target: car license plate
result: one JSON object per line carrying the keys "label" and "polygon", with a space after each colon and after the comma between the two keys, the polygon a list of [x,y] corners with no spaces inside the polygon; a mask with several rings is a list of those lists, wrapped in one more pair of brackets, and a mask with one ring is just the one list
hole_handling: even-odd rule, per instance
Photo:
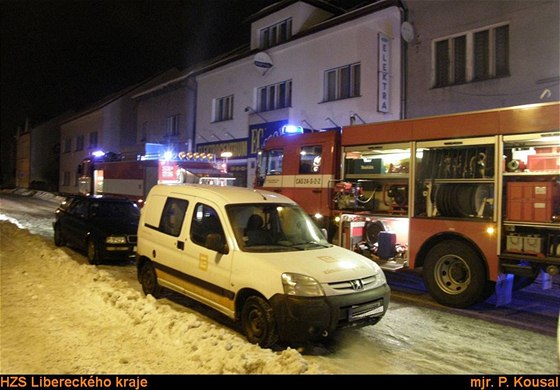
{"label": "car license plate", "polygon": [[349,321],[358,320],[366,317],[373,316],[377,314],[383,313],[384,308],[382,298],[380,300],[362,305],[352,306],[349,310]]}

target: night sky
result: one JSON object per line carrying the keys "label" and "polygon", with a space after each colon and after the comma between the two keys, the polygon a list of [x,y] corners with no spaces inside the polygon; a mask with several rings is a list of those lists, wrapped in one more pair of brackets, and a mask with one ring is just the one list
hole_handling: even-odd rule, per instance
{"label": "night sky", "polygon": [[41,123],[71,109],[80,109],[114,92],[176,66],[182,68],[249,42],[250,25],[242,22],[246,17],[275,2],[274,0],[194,0],[174,1],[170,0],[134,1],[0,0],[1,56],[1,119],[2,133],[11,132],[29,116],[32,126]]}

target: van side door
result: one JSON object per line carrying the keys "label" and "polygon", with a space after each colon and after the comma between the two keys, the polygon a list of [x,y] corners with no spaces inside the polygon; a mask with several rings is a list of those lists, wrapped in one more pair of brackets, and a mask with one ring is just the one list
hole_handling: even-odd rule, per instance
{"label": "van side door", "polygon": [[189,206],[189,199],[181,194],[174,194],[171,196],[165,196],[155,195],[150,198],[150,208],[143,208],[140,229],[142,229],[142,238],[138,243],[138,252],[149,255],[156,269],[159,278],[165,281],[170,282],[176,278],[174,270],[181,267],[183,262],[182,258],[184,250],[186,233],[182,233],[183,225],[186,220],[186,216]]}
{"label": "van side door", "polygon": [[197,200],[187,215],[188,237],[185,244],[183,269],[191,292],[198,299],[202,301],[227,315],[231,316],[234,311],[234,294],[230,282],[230,278],[233,255],[234,251],[232,250],[233,238],[228,226],[226,217],[222,209],[204,200]]}

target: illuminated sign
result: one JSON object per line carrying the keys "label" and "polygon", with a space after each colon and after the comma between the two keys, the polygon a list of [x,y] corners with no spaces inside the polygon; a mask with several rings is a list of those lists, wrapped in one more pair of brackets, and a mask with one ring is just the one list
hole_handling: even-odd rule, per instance
{"label": "illuminated sign", "polygon": [[390,71],[391,60],[390,43],[390,38],[380,32],[378,39],[378,105],[377,110],[380,112],[387,113],[390,109],[390,82],[391,78]]}
{"label": "illuminated sign", "polygon": [[230,141],[225,142],[205,143],[197,145],[197,151],[201,153],[210,153],[214,155],[221,156],[225,152],[230,152],[231,156],[227,157],[240,158],[245,157],[247,152],[247,139],[240,140]]}
{"label": "illuminated sign", "polygon": [[281,135],[283,126],[287,125],[286,119],[281,121],[269,122],[249,126],[249,139],[247,153],[247,157],[255,157],[260,149],[262,149],[264,143],[267,139],[272,137]]}

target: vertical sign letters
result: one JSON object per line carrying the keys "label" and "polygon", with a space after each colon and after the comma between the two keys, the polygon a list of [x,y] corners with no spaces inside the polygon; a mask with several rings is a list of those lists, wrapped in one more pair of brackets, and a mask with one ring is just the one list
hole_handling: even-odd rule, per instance
{"label": "vertical sign letters", "polygon": [[385,113],[389,112],[390,106],[390,65],[391,67],[390,38],[379,32],[378,41],[378,104],[377,111]]}

